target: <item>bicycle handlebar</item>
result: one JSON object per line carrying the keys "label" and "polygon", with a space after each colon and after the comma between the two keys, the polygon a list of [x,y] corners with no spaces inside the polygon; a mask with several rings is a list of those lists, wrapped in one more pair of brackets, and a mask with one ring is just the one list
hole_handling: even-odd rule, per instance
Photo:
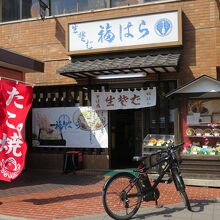
{"label": "bicycle handlebar", "polygon": [[141,156],[134,156],[133,159],[134,161],[138,161],[143,160],[149,157],[151,157],[155,155],[165,153],[169,155],[169,154],[171,151],[172,150],[176,151],[179,147],[183,145],[185,143],[180,143],[176,145],[172,145],[168,147],[166,148],[168,149],[162,150],[158,150],[155,152],[148,152],[144,154],[146,155],[139,157]]}
{"label": "bicycle handlebar", "polygon": [[162,153],[166,153],[170,151],[171,150],[176,150],[185,143],[178,143],[180,144],[168,146],[167,149],[159,150],[158,150],[152,155]]}
{"label": "bicycle handlebar", "polygon": [[168,151],[172,149],[176,150],[185,143],[182,143],[184,142],[180,143],[176,145],[171,145],[171,146],[167,148],[167,152]]}

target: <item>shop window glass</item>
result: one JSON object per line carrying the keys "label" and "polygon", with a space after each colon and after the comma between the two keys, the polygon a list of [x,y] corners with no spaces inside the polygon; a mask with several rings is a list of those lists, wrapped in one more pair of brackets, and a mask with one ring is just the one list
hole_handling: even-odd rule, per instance
{"label": "shop window glass", "polygon": [[157,99],[157,103],[156,107],[146,108],[145,113],[145,120],[146,133],[153,134],[174,134],[174,124],[172,118],[170,118],[170,113],[171,107],[173,107],[170,102],[173,102],[167,99],[166,99],[164,95],[168,93],[178,86],[177,85],[176,81],[163,81],[158,84],[157,82],[150,82],[146,83],[145,87],[151,87],[156,86],[157,88],[157,95],[158,93]]}
{"label": "shop window glass", "polygon": [[20,19],[20,0],[2,0],[2,21],[5,22],[9,21],[18,20]]}

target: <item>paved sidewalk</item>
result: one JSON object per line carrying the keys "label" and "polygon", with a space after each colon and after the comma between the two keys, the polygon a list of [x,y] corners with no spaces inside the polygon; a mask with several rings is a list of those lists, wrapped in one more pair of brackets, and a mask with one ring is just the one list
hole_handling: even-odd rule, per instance
{"label": "paved sidewalk", "polygon": [[[166,205],[160,208],[153,207],[145,208],[141,208],[138,212],[132,219],[137,220],[149,219],[150,220],[219,220],[220,218],[220,199],[213,199],[215,200],[210,200],[198,201],[191,203],[193,211],[191,212],[184,208],[182,204],[168,205],[169,206]],[[80,217],[70,218],[67,219],[69,220],[108,220],[112,219],[106,214],[101,214],[99,215],[92,215]]]}
{"label": "paved sidewalk", "polygon": [[[102,201],[101,192],[105,179],[103,175],[91,175],[80,173],[75,174],[71,173],[66,175],[61,173],[47,173],[27,171],[21,174],[19,178],[11,183],[0,182],[0,220],[22,220],[26,219],[39,220],[49,220],[62,219],[70,220],[74,219],[85,220],[106,220],[110,219],[107,215],[102,205]],[[220,219],[220,200],[214,198],[220,198],[220,188],[197,187],[187,186],[186,190],[189,198],[193,205],[194,212],[187,211],[183,206],[181,198],[175,188],[174,184],[166,184],[162,183],[159,185],[160,195],[159,204],[164,206],[161,208],[154,208],[154,202],[143,202],[141,208],[133,219],[148,219],[167,220],[176,218],[182,220],[196,219],[201,220],[205,219],[210,220],[215,220]]]}

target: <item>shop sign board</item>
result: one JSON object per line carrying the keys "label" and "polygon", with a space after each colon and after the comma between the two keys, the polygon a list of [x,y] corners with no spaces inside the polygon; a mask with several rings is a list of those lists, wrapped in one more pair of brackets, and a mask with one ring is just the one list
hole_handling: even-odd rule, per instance
{"label": "shop sign board", "polygon": [[182,45],[181,26],[181,11],[170,11],[172,12],[167,12],[143,15],[128,17],[113,19],[93,21],[89,22],[73,23],[69,24],[69,43],[68,48],[69,52],[73,54],[94,52],[103,51],[115,50],[130,49],[151,47],[157,45],[157,46],[172,45]]}
{"label": "shop sign board", "polygon": [[128,109],[135,109],[140,108],[151,107],[156,105],[156,87],[144,89],[136,90],[138,89],[123,91],[125,90],[117,91],[119,90],[113,91],[100,91],[102,92],[96,91],[92,91],[92,107],[97,110],[107,110]]}
{"label": "shop sign board", "polygon": [[107,111],[96,111],[91,107],[53,107],[49,108],[32,108],[32,143],[34,147],[52,147],[93,148],[108,148],[108,116]]}

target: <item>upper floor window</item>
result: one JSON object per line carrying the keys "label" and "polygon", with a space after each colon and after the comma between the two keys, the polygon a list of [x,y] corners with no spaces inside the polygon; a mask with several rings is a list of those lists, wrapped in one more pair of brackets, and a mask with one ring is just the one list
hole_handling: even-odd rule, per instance
{"label": "upper floor window", "polygon": [[111,0],[111,7],[117,7],[129,5],[141,4],[150,2],[154,2],[157,0]]}
{"label": "upper floor window", "polygon": [[5,0],[2,0],[2,21],[7,21],[16,20],[20,19],[20,9],[19,11],[20,5],[20,0],[13,0],[9,1]]}
{"label": "upper floor window", "polygon": [[[76,12],[92,10],[99,9],[114,7],[118,7],[122,6],[140,4],[150,2],[166,1],[164,0],[40,0],[50,7],[46,11],[46,15],[58,15]],[[40,17],[40,9],[39,0],[0,0],[0,22],[4,22],[17,20],[30,18],[35,17]]]}
{"label": "upper floor window", "polygon": [[77,12],[78,6],[77,7],[78,0],[61,0],[63,1],[57,0],[51,0],[51,15],[65,14],[75,12]]}
{"label": "upper floor window", "polygon": [[[32,16],[32,8],[33,6],[33,10],[35,5],[38,5],[38,0],[0,0],[0,22],[4,22],[18,20],[22,19],[31,18]],[[34,10],[38,12],[39,11],[39,7],[38,7]]]}
{"label": "upper floor window", "polygon": [[145,1],[141,0],[111,0],[111,7],[118,7],[128,5],[130,5],[142,3]]}
{"label": "upper floor window", "polygon": [[84,11],[95,9],[99,9],[106,8],[108,4],[106,3],[110,0],[61,0],[63,1],[57,0],[51,0],[51,15],[54,15],[63,14],[75,12]]}

